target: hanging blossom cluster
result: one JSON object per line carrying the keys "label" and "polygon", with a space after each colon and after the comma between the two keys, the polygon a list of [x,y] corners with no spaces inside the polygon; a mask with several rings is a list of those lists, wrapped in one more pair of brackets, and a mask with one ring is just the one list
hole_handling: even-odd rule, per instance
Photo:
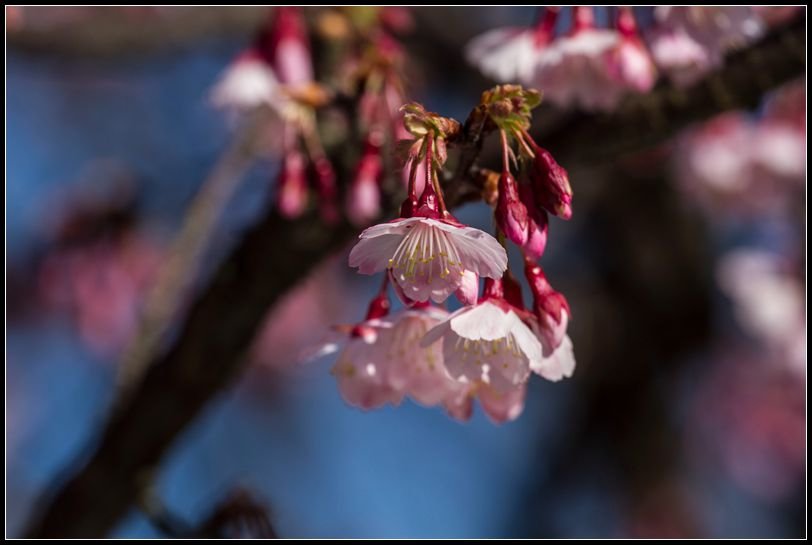
{"label": "hanging blossom cluster", "polygon": [[[401,207],[399,218],[364,229],[349,256],[349,264],[363,274],[384,273],[383,285],[362,322],[337,328],[343,335],[342,341],[325,346],[321,354],[342,348],[333,370],[343,397],[349,404],[365,409],[399,403],[406,395],[425,406],[441,405],[456,419],[470,418],[474,399],[478,399],[485,412],[497,423],[515,419],[523,409],[526,383],[533,372],[553,382],[572,375],[575,364],[571,341],[566,332],[571,311],[564,296],[553,289],[538,262],[546,246],[549,213],[568,219],[571,215],[572,193],[566,171],[528,133],[531,111],[541,100],[538,92],[507,84],[485,92],[465,127],[479,126],[499,134],[502,151],[502,173],[487,172],[483,198],[494,207],[495,236],[461,223],[447,208],[442,182],[449,149],[466,131],[458,122],[424,110],[418,103],[405,105],[404,125],[412,137],[407,143],[408,194]],[[533,296],[533,307],[525,308],[520,285],[508,268],[506,241],[516,243],[524,257],[524,273]],[[451,314],[441,305],[453,294],[465,306]],[[391,313],[388,291],[390,284],[405,308]],[[484,278],[484,290],[480,296],[480,278]]]}
{"label": "hanging blossom cluster", "polygon": [[[642,29],[634,9],[630,7],[606,8],[609,21],[605,27],[597,26],[594,7],[580,6],[569,8],[569,17],[561,17],[564,8],[548,6],[534,27],[510,27],[493,29],[473,39],[466,49],[467,59],[486,75],[502,82],[517,81],[525,85],[544,89],[546,98],[559,106],[595,110],[612,110],[627,94],[648,92],[654,87],[660,71],[680,85],[690,85],[707,72],[720,66],[725,52],[751,42],[762,34],[764,25],[758,10],[748,7],[658,7],[653,11],[653,23]],[[561,29],[560,21],[569,20],[569,28]]]}
{"label": "hanging blossom cluster", "polygon": [[317,125],[317,115],[333,107],[332,115],[341,101],[354,101],[358,115],[352,120],[362,141],[358,154],[353,176],[345,192],[344,215],[357,226],[366,226],[379,215],[386,148],[404,136],[399,108],[404,101],[402,75],[404,54],[393,33],[410,27],[409,13],[397,8],[331,8],[312,12],[317,32],[334,55],[333,73],[324,73],[317,79],[307,21],[302,7],[275,7],[256,40],[231,63],[210,93],[214,105],[238,114],[245,114],[263,106],[271,108],[279,121],[268,128],[269,138],[281,139],[282,164],[276,184],[276,202],[281,215],[290,219],[298,218],[308,209],[312,185],[316,195],[321,219],[328,224],[334,224],[342,218],[341,199],[334,166],[325,150]]}

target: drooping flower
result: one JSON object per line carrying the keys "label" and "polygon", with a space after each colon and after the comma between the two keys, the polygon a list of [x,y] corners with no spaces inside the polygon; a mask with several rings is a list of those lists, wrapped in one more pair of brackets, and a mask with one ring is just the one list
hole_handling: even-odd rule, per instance
{"label": "drooping flower", "polygon": [[380,147],[373,139],[369,139],[360,158],[355,175],[347,195],[347,215],[352,223],[359,226],[367,225],[380,214],[380,189],[379,185],[383,170]]}
{"label": "drooping flower", "polygon": [[525,382],[530,374],[530,364],[541,360],[541,344],[531,330],[522,320],[513,306],[505,301],[500,281],[487,280],[485,298],[476,305],[462,308],[426,334],[420,345],[428,346],[438,341],[442,342],[444,363],[451,376],[458,380],[463,380],[472,384],[483,382],[498,391],[505,392]]}
{"label": "drooping flower", "polygon": [[541,62],[545,62],[544,57],[550,53],[547,46],[553,38],[554,29],[560,8],[549,6],[545,9],[544,16],[535,27],[510,27],[493,29],[473,39],[466,47],[466,57],[469,63],[478,67],[482,73],[500,82],[517,82],[527,85],[531,84],[537,65]]}
{"label": "drooping flower", "polygon": [[536,87],[544,90],[545,97],[561,106],[577,106],[586,110],[607,109],[613,108],[626,90],[611,76],[605,56],[619,43],[619,35],[615,30],[596,28],[593,21],[594,16],[591,7],[577,6],[573,8],[573,27],[568,35],[557,38],[550,47],[550,54],[536,66],[532,84]]}
{"label": "drooping flower", "polygon": [[349,261],[350,267],[357,267],[361,274],[372,274],[389,269],[393,271],[395,281],[410,300],[421,302],[431,299],[436,302],[442,302],[462,284],[465,272],[470,271],[480,276],[492,278],[499,278],[507,265],[506,251],[493,237],[478,229],[466,226],[455,221],[416,216],[373,226],[361,233],[360,240],[350,253]]}
{"label": "drooping flower", "polygon": [[225,109],[232,109],[240,111],[249,110],[264,104],[273,106],[285,100],[280,88],[279,82],[273,70],[262,55],[254,49],[249,49],[236,58],[227,68],[211,92],[211,100],[214,106]]}
{"label": "drooping flower", "polygon": [[448,317],[448,312],[436,307],[424,306],[420,308],[407,309],[398,313],[389,320],[390,326],[380,341],[386,345],[386,355],[388,359],[389,383],[394,389],[407,395],[422,405],[433,406],[442,402],[455,392],[459,387],[446,371],[441,350],[437,345],[424,347],[420,343],[426,332]]}
{"label": "drooping flower", "polygon": [[693,6],[689,7],[669,6],[655,7],[655,18],[658,24],[652,35],[652,53],[659,67],[664,71],[679,85],[685,86],[693,84],[703,75],[722,64],[725,53],[748,44],[755,40],[763,34],[764,25],[754,8],[745,6]]}
{"label": "drooping flower", "polygon": [[451,396],[443,403],[447,412],[451,417],[461,421],[469,420],[473,412],[473,402],[476,398],[485,413],[493,422],[499,424],[514,420],[523,412],[526,393],[526,382],[505,391],[499,391],[482,382],[478,382],[473,384],[459,383],[460,387],[455,394]]}
{"label": "drooping flower", "polygon": [[569,305],[563,295],[553,289],[540,266],[530,259],[525,259],[525,274],[533,296],[533,311],[535,320],[531,321],[532,328],[541,343],[542,349],[542,357],[531,364],[531,369],[548,380],[557,381],[573,375],[575,364],[572,342],[566,333],[570,315]]}
{"label": "drooping flower", "polygon": [[681,87],[687,87],[694,83],[714,66],[714,61],[709,52],[682,28],[670,28],[662,25],[651,33],[650,48],[652,56],[657,66],[668,75],[671,80]]}
{"label": "drooping flower", "polygon": [[631,7],[620,7],[617,22],[617,30],[621,37],[616,47],[609,51],[607,58],[609,73],[614,80],[622,84],[630,91],[641,93],[649,92],[656,82],[657,72],[650,54],[640,36],[633,12]]}
{"label": "drooping flower", "polygon": [[284,85],[297,86],[305,85],[313,81],[313,69],[308,38],[300,7],[280,6],[274,9],[270,16],[269,23],[260,35],[258,41],[257,46],[264,54],[268,62],[273,68],[278,78]]}

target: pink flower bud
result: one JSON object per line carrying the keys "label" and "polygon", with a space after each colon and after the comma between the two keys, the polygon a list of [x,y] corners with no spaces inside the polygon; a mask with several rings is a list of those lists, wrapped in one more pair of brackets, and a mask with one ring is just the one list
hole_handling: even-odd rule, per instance
{"label": "pink flower bud", "polygon": [[379,181],[382,171],[382,164],[380,154],[380,148],[368,142],[359,162],[356,174],[347,196],[347,215],[354,225],[365,226],[380,215],[380,194]]}
{"label": "pink flower bud", "polygon": [[262,44],[279,79],[283,83],[289,85],[297,85],[313,81],[313,70],[307,33],[305,25],[300,8],[283,6],[274,8],[272,24],[262,39]]}
{"label": "pink flower bud", "polygon": [[479,276],[475,273],[471,271],[465,271],[462,276],[462,281],[455,293],[458,300],[465,305],[472,305],[477,303],[479,292]]}
{"label": "pink flower bud", "polygon": [[572,200],[572,191],[566,170],[557,163],[550,152],[540,146],[532,144],[535,155],[530,173],[530,177],[537,204],[543,207],[551,213],[563,219],[569,219],[572,214],[571,204]]}
{"label": "pink flower bud", "polygon": [[503,171],[499,185],[499,193],[495,214],[497,225],[506,234],[507,238],[519,246],[523,246],[527,242],[529,220],[527,208],[520,200],[516,181],[508,171]]}
{"label": "pink flower bud", "polygon": [[520,196],[528,211],[529,218],[528,231],[528,238],[522,249],[525,255],[534,260],[538,260],[543,254],[546,247],[548,228],[548,223],[547,212],[535,203],[532,187],[528,185],[520,185]]}
{"label": "pink flower bud", "polygon": [[278,181],[278,206],[282,216],[291,219],[301,215],[307,204],[307,185],[305,177],[305,159],[302,153],[298,151],[290,151],[284,158]]}
{"label": "pink flower bud", "polygon": [[339,213],[336,201],[337,199],[337,189],[335,175],[332,165],[327,157],[319,157],[315,162],[314,166],[317,192],[318,192],[320,216],[325,223],[330,224],[335,224],[339,219]]}
{"label": "pink flower bud", "polygon": [[540,266],[530,260],[525,259],[525,272],[534,300],[534,311],[539,323],[540,334],[545,344],[553,349],[559,347],[565,336],[570,314],[569,306],[564,296],[553,289]]}

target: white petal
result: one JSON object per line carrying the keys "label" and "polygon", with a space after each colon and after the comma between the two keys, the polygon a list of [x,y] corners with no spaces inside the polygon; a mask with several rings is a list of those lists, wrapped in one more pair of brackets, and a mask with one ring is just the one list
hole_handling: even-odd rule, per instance
{"label": "white petal", "polygon": [[384,235],[404,235],[408,233],[410,229],[414,227],[414,224],[422,221],[422,218],[405,218],[394,221],[373,225],[364,230],[358,237],[362,239],[378,237]]}
{"label": "white petal", "polygon": [[453,233],[453,242],[459,253],[464,268],[484,277],[500,278],[507,267],[507,255],[505,249],[495,238],[481,230],[470,227],[462,227]]}
{"label": "white petal", "polygon": [[553,381],[558,381],[564,378],[568,378],[572,376],[576,365],[572,343],[569,337],[565,336],[561,344],[551,355],[540,360],[531,361],[530,365],[532,370],[546,379]]}
{"label": "white petal", "polygon": [[504,311],[495,305],[487,301],[476,306],[467,308],[451,316],[448,321],[453,331],[465,339],[474,340],[494,340],[503,338],[509,333],[514,322],[510,317],[513,313]]}
{"label": "white petal", "polygon": [[401,241],[403,236],[394,234],[381,235],[373,238],[362,238],[352,249],[349,256],[349,266],[358,268],[360,274],[373,274],[385,270],[388,266],[389,262]]}

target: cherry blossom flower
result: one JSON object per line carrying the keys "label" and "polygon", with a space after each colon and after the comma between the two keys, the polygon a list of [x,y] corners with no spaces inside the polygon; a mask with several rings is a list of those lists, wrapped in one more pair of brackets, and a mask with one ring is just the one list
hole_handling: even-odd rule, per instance
{"label": "cherry blossom flower", "polygon": [[423,347],[442,340],[444,364],[453,378],[471,383],[482,382],[499,391],[504,392],[526,381],[530,372],[530,362],[541,360],[541,344],[531,330],[523,321],[511,305],[501,297],[501,281],[488,280],[486,284],[486,298],[476,305],[462,308],[428,332],[421,343]]}
{"label": "cherry blossom flower", "polygon": [[688,34],[684,29],[662,26],[651,32],[650,50],[656,65],[663,71],[678,85],[682,87],[690,86],[711,69],[716,61],[711,55],[709,51]]}
{"label": "cherry blossom flower", "polygon": [[386,270],[393,270],[395,281],[410,300],[421,302],[430,299],[440,303],[461,286],[466,270],[481,276],[498,279],[507,266],[507,258],[505,250],[493,237],[478,229],[466,226],[455,221],[416,216],[409,218],[403,218],[370,227],[361,233],[360,240],[350,253],[349,261],[350,267],[357,267],[361,274],[372,274]]}
{"label": "cherry blossom flower", "polygon": [[477,66],[482,73],[500,82],[516,81],[527,85],[531,84],[537,65],[545,60],[546,55],[556,55],[555,51],[550,51],[547,46],[552,39],[559,8],[550,6],[545,9],[544,16],[535,28],[525,27],[513,27],[493,29],[473,39],[466,47],[466,57],[471,64]]}
{"label": "cherry blossom flower", "polygon": [[804,311],[804,287],[801,278],[788,272],[777,256],[767,252],[752,250],[736,250],[724,256],[717,267],[717,275],[721,288],[733,299],[735,315],[744,330],[762,342],[769,352],[776,355],[776,360],[783,362],[790,368],[806,374],[806,341]]}
{"label": "cherry blossom flower", "polygon": [[433,406],[442,402],[459,388],[446,371],[442,353],[437,345],[424,347],[420,343],[426,332],[449,316],[446,311],[436,307],[425,306],[421,308],[406,309],[398,313],[389,320],[390,326],[383,335],[381,342],[386,344],[386,354],[389,372],[388,379],[391,386],[398,391],[402,392],[421,404],[427,406]]}
{"label": "cherry blossom flower", "polygon": [[762,213],[786,209],[803,186],[806,164],[805,133],[792,124],[769,120],[755,121],[740,112],[721,115],[686,135],[681,140],[675,156],[678,179],[685,192],[704,206],[717,210],[720,204],[726,210],[742,214]]}
{"label": "cherry blossom flower", "polygon": [[739,6],[709,7],[701,6],[685,7],[661,6],[654,9],[658,25],[652,35],[652,53],[659,67],[663,70],[679,85],[686,86],[692,84],[710,70],[720,66],[727,51],[746,45],[762,35],[764,26],[753,7]]}
{"label": "cherry blossom flower", "polygon": [[452,418],[462,421],[469,420],[473,413],[473,402],[476,398],[485,413],[493,422],[499,424],[514,420],[520,416],[524,408],[526,392],[526,384],[524,383],[505,391],[498,391],[482,381],[474,384],[458,383],[460,387],[457,392],[445,401],[444,406],[447,412]]}
{"label": "cherry blossom flower", "polygon": [[279,82],[272,68],[258,51],[254,49],[249,49],[234,60],[227,68],[211,92],[211,101],[218,108],[241,110],[249,110],[265,104],[274,106],[286,100],[280,88]]}
{"label": "cherry blossom flower", "polygon": [[548,380],[557,381],[563,378],[572,376],[575,368],[575,361],[572,343],[566,333],[570,316],[569,306],[563,295],[553,289],[549,283],[541,267],[532,260],[525,258],[525,273],[531,291],[533,295],[533,308],[534,318],[531,322],[532,329],[540,341],[542,348],[542,357],[531,365],[532,370]]}
{"label": "cherry blossom flower", "polygon": [[619,42],[619,34],[613,30],[594,28],[592,7],[576,6],[573,10],[573,27],[569,35],[558,37],[550,47],[551,53],[541,62],[537,64],[532,82],[533,86],[543,89],[546,98],[561,106],[577,106],[587,110],[612,109],[625,91],[622,85],[612,78],[606,58],[609,53]]}
{"label": "cherry blossom flower", "polygon": [[632,8],[628,7],[620,7],[617,22],[617,29],[620,35],[620,39],[618,45],[608,53],[607,61],[609,72],[613,79],[623,84],[628,90],[640,93],[644,93],[650,90],[656,82],[657,72],[650,54],[639,34]]}

